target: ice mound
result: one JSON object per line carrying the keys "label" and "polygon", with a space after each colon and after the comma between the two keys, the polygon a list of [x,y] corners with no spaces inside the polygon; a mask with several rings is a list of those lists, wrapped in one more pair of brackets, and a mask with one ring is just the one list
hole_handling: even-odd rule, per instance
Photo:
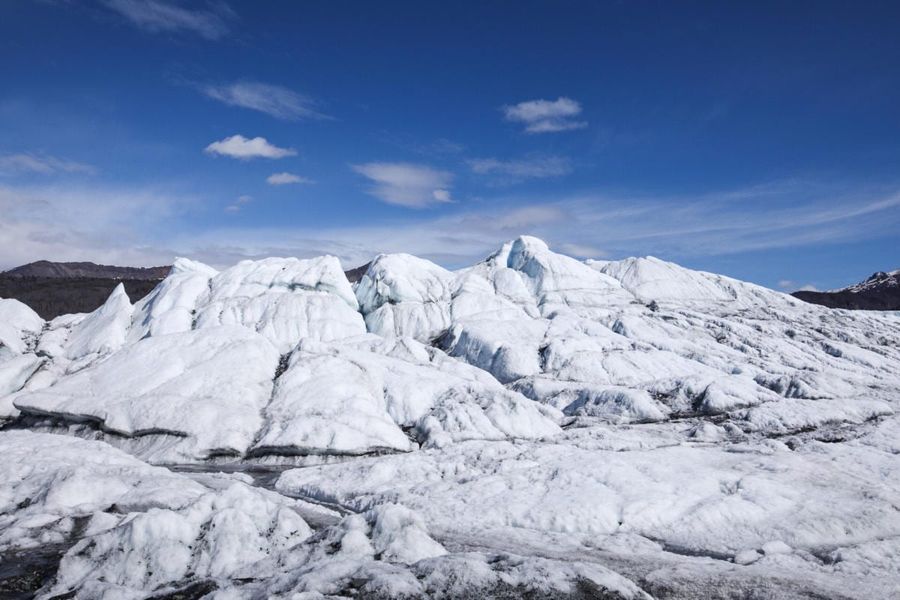
{"label": "ice mound", "polygon": [[301,339],[332,340],[365,332],[365,325],[358,311],[358,303],[337,259],[328,256],[309,260],[271,258],[258,261],[245,261],[209,279],[209,293],[197,300],[195,328],[234,324],[245,326],[261,334],[271,341],[282,354],[289,352]]}
{"label": "ice mound", "polygon": [[378,256],[371,264],[356,286],[356,295],[365,318],[368,330],[381,336],[408,336],[427,342],[440,334],[449,326],[449,313],[452,273],[428,261],[404,254]]}
{"label": "ice mound", "polygon": [[209,293],[211,280],[218,274],[216,270],[202,263],[183,258],[176,258],[168,276],[149,294],[135,305],[131,328],[129,332],[129,340],[133,342],[149,336],[188,331],[193,328],[195,315],[200,298]]}
{"label": "ice mound", "polygon": [[751,308],[756,305],[765,304],[774,307],[796,307],[804,305],[793,297],[757,285],[712,273],[691,270],[655,257],[649,256],[628,258],[620,261],[587,260],[586,264],[599,271],[609,275],[621,282],[622,286],[642,301],[694,303],[706,304],[713,303],[726,303],[732,308]]}
{"label": "ice mound", "polygon": [[[546,416],[522,409],[521,395],[576,418],[640,423],[687,417],[727,415],[747,431],[778,435],[832,421],[857,423],[896,411],[892,390],[900,377],[900,325],[894,316],[824,310],[773,291],[718,275],[693,271],[653,258],[582,262],[553,252],[541,240],[525,236],[508,243],[479,264],[454,272],[409,255],[383,255],[374,260],[354,289],[333,257],[245,261],[220,273],[199,263],[179,258],[169,276],[147,297],[132,307],[120,286],[94,314],[61,317],[47,324],[20,304],[4,300],[0,333],[6,341],[0,349],[0,417],[14,419],[19,405],[68,419],[74,415],[104,422],[104,428],[129,435],[151,431],[194,436],[158,418],[105,414],[107,401],[78,390],[95,369],[145,371],[132,349],[149,340],[183,333],[183,341],[224,325],[241,327],[269,340],[283,360],[273,368],[270,353],[260,362],[251,356],[246,362],[256,381],[279,379],[270,398],[262,391],[244,403],[244,411],[260,410],[264,420],[250,416],[218,447],[211,433],[191,456],[275,452],[291,454],[356,454],[377,451],[397,451],[467,439],[547,436]],[[42,407],[28,399],[50,386],[70,396],[68,407],[44,399]],[[188,363],[177,384],[203,388],[204,383],[191,381],[197,363]],[[423,348],[397,356],[407,337],[416,339]],[[146,395],[143,389],[122,396],[121,406]],[[366,330],[384,343],[359,344]],[[200,402],[193,415],[209,414]],[[461,373],[459,362],[476,368]]]}
{"label": "ice mound", "polygon": [[0,362],[10,355],[26,353],[33,346],[44,325],[43,319],[29,307],[17,300],[0,298]]}
{"label": "ice mound", "polygon": [[[525,236],[504,245],[498,252],[475,266],[452,273],[408,255],[380,256],[355,290],[369,330],[382,336],[409,335],[483,370],[508,387],[573,416],[642,422],[689,416],[731,414],[747,421],[748,429],[763,421],[775,433],[789,430],[800,421],[783,411],[759,408],[768,414],[784,414],[784,420],[757,418],[755,409],[792,395],[808,399],[846,398],[846,421],[858,422],[856,403],[882,402],[900,373],[892,340],[898,339],[898,322],[889,316],[821,310],[780,293],[718,275],[693,271],[653,258],[582,262],[552,252],[543,241]],[[883,405],[869,415],[888,414],[894,409]],[[869,331],[862,336],[847,331]]]}
{"label": "ice mound", "polygon": [[506,389],[482,371],[451,359],[442,353],[408,338],[384,338],[370,334],[331,343],[303,342],[291,356],[286,370],[279,378],[273,398],[265,412],[266,426],[257,445],[258,451],[294,454],[360,454],[383,450],[406,451],[416,448],[416,442],[431,446],[467,439],[540,438],[558,433],[558,414]]}
{"label": "ice mound", "polygon": [[[77,590],[80,597],[99,597],[115,594],[132,594],[143,591],[162,591],[191,580],[227,579],[240,569],[293,547],[309,537],[311,530],[302,517],[277,495],[261,492],[243,483],[236,482],[222,490],[205,491],[186,506],[175,508],[159,508],[105,518],[104,531],[91,535],[71,548],[62,559],[51,595]],[[94,528],[102,527],[95,517]]]}
{"label": "ice mound", "polygon": [[143,458],[169,462],[195,461],[219,454],[243,455],[262,425],[260,414],[271,396],[272,382],[279,358],[277,351],[265,338],[242,327],[225,326],[151,337],[126,347],[105,360],[62,378],[47,388],[20,393],[15,400],[16,407],[26,414],[55,416],[71,422],[86,421],[95,423],[104,431],[133,439],[145,436],[168,436],[172,442],[165,450],[154,448],[141,453]]}
{"label": "ice mound", "polygon": [[11,395],[20,390],[43,364],[44,360],[34,353],[46,323],[32,309],[17,300],[9,299],[0,299],[0,423],[18,416],[18,411],[13,407]]}
{"label": "ice mound", "polygon": [[72,327],[67,340],[66,349],[66,358],[73,361],[89,362],[93,358],[113,353],[124,345],[131,322],[133,307],[125,291],[124,286],[120,282],[104,304]]}
{"label": "ice mound", "polygon": [[79,519],[91,517],[94,513],[110,510],[127,512],[158,507],[182,507],[206,490],[202,486],[160,467],[152,467],[101,442],[87,441],[67,436],[21,431],[0,431],[0,453],[4,458],[0,465],[0,553],[61,543],[77,532]]}

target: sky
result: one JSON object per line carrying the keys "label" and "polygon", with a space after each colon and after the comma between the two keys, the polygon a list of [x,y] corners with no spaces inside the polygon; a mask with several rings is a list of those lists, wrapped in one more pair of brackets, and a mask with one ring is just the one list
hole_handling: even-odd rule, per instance
{"label": "sky", "polygon": [[863,279],[873,272],[900,266],[900,2],[642,2],[519,1],[433,2],[90,0],[0,1],[0,270],[36,260],[88,260],[107,264],[160,265],[184,255],[222,268],[248,257],[334,255],[349,269],[383,252],[408,252],[454,269],[476,262],[520,234],[539,235],[555,250],[580,258],[611,259],[648,255],[785,290],[837,288]]}

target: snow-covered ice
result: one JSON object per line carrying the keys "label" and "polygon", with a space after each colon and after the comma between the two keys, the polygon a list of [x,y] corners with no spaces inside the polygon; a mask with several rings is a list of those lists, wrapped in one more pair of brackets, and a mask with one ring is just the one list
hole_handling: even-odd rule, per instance
{"label": "snow-covered ice", "polygon": [[269,400],[279,356],[274,347],[262,336],[242,327],[224,326],[152,337],[129,346],[105,360],[62,378],[52,386],[18,395],[15,404],[18,409],[32,415],[51,415],[70,421],[96,422],[102,430],[124,437],[168,436],[173,443],[163,451],[154,448],[141,456],[159,461],[180,462],[199,460],[218,454],[243,454],[249,447],[262,424],[260,414]]}
{"label": "snow-covered ice", "polygon": [[[54,543],[65,556],[40,593],[91,598],[144,598],[178,592],[214,598],[353,596],[406,597],[841,598],[900,598],[900,314],[826,309],[756,285],[650,258],[583,262],[554,252],[541,239],[520,237],[472,267],[452,271],[404,253],[377,257],[356,285],[350,285],[336,258],[248,260],[223,271],[180,258],[165,281],[134,305],[119,286],[96,312],[44,321],[21,303],[0,299],[0,450],[6,460],[0,467],[0,563]],[[289,469],[260,479],[253,469]]]}

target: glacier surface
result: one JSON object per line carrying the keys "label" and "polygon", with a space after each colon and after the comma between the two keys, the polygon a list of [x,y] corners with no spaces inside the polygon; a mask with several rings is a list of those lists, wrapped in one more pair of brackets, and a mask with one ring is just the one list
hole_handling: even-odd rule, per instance
{"label": "glacier surface", "polygon": [[[584,262],[553,252],[542,240],[521,236],[476,265],[455,271],[406,254],[378,256],[354,285],[334,257],[249,260],[222,271],[182,258],[152,293],[133,305],[120,285],[93,314],[60,316],[48,323],[16,300],[0,299],[0,506],[0,566],[27,563],[36,552],[52,553],[55,563],[32,589],[40,597],[116,598],[203,597],[223,599],[260,597],[885,598],[900,596],[900,314],[825,309],[759,286],[648,257]],[[0,574],[0,592],[24,584]]]}

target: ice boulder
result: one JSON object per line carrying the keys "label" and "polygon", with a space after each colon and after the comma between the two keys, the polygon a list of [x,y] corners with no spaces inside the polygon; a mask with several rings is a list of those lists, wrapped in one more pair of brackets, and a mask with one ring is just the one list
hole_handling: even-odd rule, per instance
{"label": "ice boulder", "polygon": [[379,255],[371,264],[356,286],[356,294],[369,331],[384,336],[409,336],[426,343],[439,335],[449,326],[452,273],[429,261],[405,254]]}
{"label": "ice boulder", "polygon": [[51,593],[55,595],[77,590],[80,597],[96,597],[120,595],[127,591],[176,589],[186,581],[230,578],[232,574],[271,555],[280,553],[303,542],[311,533],[309,526],[293,508],[290,501],[271,493],[262,492],[237,481],[223,490],[213,490],[197,496],[186,506],[174,508],[158,508],[121,516],[116,524],[109,523],[106,530],[84,539],[71,548],[63,558]]}
{"label": "ice boulder", "polygon": [[33,354],[29,353],[14,356],[0,364],[0,422],[16,417],[20,413],[13,405],[13,394],[22,389],[45,362],[45,360]]}
{"label": "ice boulder", "polygon": [[33,347],[45,323],[41,317],[25,304],[16,300],[0,298],[0,362],[4,361],[4,356],[12,354],[23,354]]}
{"label": "ice boulder", "polygon": [[125,512],[145,510],[155,507],[182,507],[206,491],[204,487],[166,469],[150,466],[102,442],[83,440],[69,436],[23,431],[0,431],[0,454],[5,458],[0,463],[0,553],[64,542],[76,532],[77,519],[90,517],[94,512],[110,510]]}

